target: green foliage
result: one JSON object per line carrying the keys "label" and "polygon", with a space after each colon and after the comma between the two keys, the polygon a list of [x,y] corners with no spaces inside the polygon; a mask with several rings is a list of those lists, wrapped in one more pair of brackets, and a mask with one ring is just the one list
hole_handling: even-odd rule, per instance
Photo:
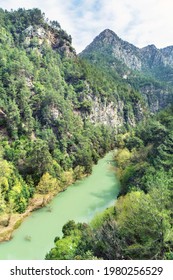
{"label": "green foliage", "polygon": [[63,235],[65,237],[70,235],[72,231],[74,231],[76,229],[76,225],[74,221],[72,220],[71,220],[65,224],[62,229]]}
{"label": "green foliage", "polygon": [[[172,131],[173,127],[172,118],[172,110],[171,108],[161,113],[157,116],[149,119],[140,123],[133,131],[124,138],[123,145],[123,150],[121,142],[116,142],[120,147],[119,151],[115,158],[117,162],[118,168],[118,173],[120,177],[121,185],[121,193],[125,194],[129,190],[134,187],[138,187],[146,192],[148,191],[148,186],[151,176],[156,177],[153,181],[157,178],[163,174],[163,181],[166,176],[168,179],[170,185],[171,183],[171,171],[173,166],[172,155],[173,148],[172,141]],[[123,156],[122,151],[126,151],[127,154],[127,147],[129,150],[129,154],[131,151],[131,155],[129,159],[125,160]]]}
{"label": "green foliage", "polygon": [[108,208],[103,212],[95,215],[91,222],[90,223],[91,227],[95,229],[99,228],[105,221],[110,219],[114,216],[115,212],[114,207],[109,207],[111,208]]}
{"label": "green foliage", "polygon": [[41,194],[46,194],[50,192],[58,191],[59,187],[58,182],[56,178],[52,178],[48,172],[46,173],[44,173],[40,180],[40,181],[37,186],[36,188],[36,192],[40,193]]}
{"label": "green foliage", "polygon": [[4,198],[4,195],[3,197],[1,190],[0,192],[0,215],[6,210],[6,206]]}
{"label": "green foliage", "polygon": [[[104,213],[97,215],[92,221],[90,226],[86,226],[85,232],[81,232],[80,239],[73,253],[72,259],[87,259],[87,253],[91,252],[90,258],[100,258],[108,260],[117,259],[172,259],[173,245],[173,225],[172,221],[173,213],[172,201],[173,195],[173,182],[172,177],[173,173],[172,150],[172,131],[173,127],[172,108],[161,113],[153,119],[141,124],[129,133],[125,134],[124,136],[120,135],[117,143],[120,147],[115,156],[119,173],[121,185],[121,193],[115,204],[114,208],[107,209]],[[73,231],[76,226],[73,222],[72,231],[68,231],[68,237],[72,237],[74,233]],[[53,249],[56,253],[57,246]],[[152,130],[155,133],[152,138]],[[69,256],[67,251],[65,256]],[[51,252],[49,256],[52,260]],[[63,255],[58,257],[63,258]]]}
{"label": "green foliage", "polygon": [[[1,9],[0,14],[1,25],[0,32],[0,138],[3,151],[1,164],[7,172],[0,178],[0,182],[2,190],[1,199],[5,211],[20,212],[25,211],[29,198],[37,192],[43,194],[53,191],[59,191],[83,176],[92,172],[92,165],[97,162],[99,158],[115,146],[115,132],[113,128],[108,128],[103,125],[95,125],[90,122],[88,117],[93,107],[93,97],[98,96],[101,101],[115,99],[114,95],[116,87],[112,81],[107,81],[99,70],[77,58],[72,47],[70,49],[71,38],[66,32],[62,30],[58,22],[49,22],[45,19],[45,15],[38,9],[27,10],[23,9],[8,12]],[[69,55],[64,51],[69,47]],[[8,168],[11,170],[9,174]]]}
{"label": "green foliage", "polygon": [[169,235],[171,229],[170,218],[170,213],[165,210],[164,204],[160,210],[160,205],[163,200],[163,193],[158,197],[152,196],[138,191],[129,193],[124,197],[120,198],[116,206],[117,219],[121,234],[123,235],[126,241],[129,245],[126,249],[126,258],[135,259],[133,258],[145,259],[156,258],[163,259],[165,250],[167,249],[167,242],[172,241],[167,239]]}
{"label": "green foliage", "polygon": [[126,144],[126,146],[130,151],[135,148],[138,149],[143,147],[143,140],[138,137],[134,136],[131,136],[131,137],[127,139]]}
{"label": "green foliage", "polygon": [[78,242],[78,238],[79,239],[77,235],[72,235],[74,236],[69,236],[56,242],[57,246],[55,251],[55,249],[52,249],[50,253],[46,255],[46,259],[49,260],[49,259],[54,260],[69,260],[73,258]]}
{"label": "green foliage", "polygon": [[46,259],[48,260],[51,259],[58,260],[56,259],[63,260],[69,260],[73,258],[74,258],[76,250],[77,247],[80,241],[82,232],[81,231],[82,224],[74,224],[76,223],[72,220],[68,222],[63,226],[63,238],[57,238],[55,239],[55,243],[56,247],[51,249],[51,251],[46,255]]}
{"label": "green foliage", "polygon": [[[116,157],[120,180],[122,185],[121,194],[127,195],[119,198],[114,210],[108,210],[93,221],[93,225],[77,224],[71,221],[63,227],[64,237],[55,239],[55,247],[47,254],[46,259],[114,259],[149,258],[153,259],[172,258],[173,245],[172,234],[172,222],[173,210],[172,206],[173,144],[173,107],[161,113],[157,117],[145,120],[132,131],[129,126],[131,120],[140,120],[135,108],[144,108],[144,101],[139,89],[148,83],[153,84],[153,79],[149,79],[136,74],[129,76],[127,81],[120,79],[128,69],[121,63],[117,61],[114,67],[110,48],[101,56],[96,50],[90,59],[98,62],[92,65],[86,60],[77,58],[71,45],[71,38],[66,32],[62,30],[58,22],[49,22],[45,20],[45,15],[38,9],[27,10],[23,9],[9,12],[0,10],[0,142],[0,214],[22,213],[26,210],[30,198],[37,192],[44,195],[50,192],[59,191],[83,176],[92,172],[92,165],[107,152],[114,148],[116,143],[121,148]],[[105,106],[114,103],[119,106],[125,104],[123,108],[119,113],[125,122],[124,129],[130,131],[127,135],[118,137],[116,142],[115,134],[118,130],[107,126],[90,122],[90,115],[94,108],[95,101]],[[155,83],[155,87],[161,87],[160,83]]]}
{"label": "green foliage", "polygon": [[11,208],[11,211],[21,213],[25,211],[28,204],[29,197],[31,196],[30,189],[19,174],[12,164],[9,163],[5,160],[0,160],[0,192],[1,208],[1,212],[8,211],[9,207]]}
{"label": "green foliage", "polygon": [[124,168],[128,163],[130,161],[131,155],[130,151],[126,148],[122,149],[119,149],[117,154],[116,155],[117,164],[121,167]]}

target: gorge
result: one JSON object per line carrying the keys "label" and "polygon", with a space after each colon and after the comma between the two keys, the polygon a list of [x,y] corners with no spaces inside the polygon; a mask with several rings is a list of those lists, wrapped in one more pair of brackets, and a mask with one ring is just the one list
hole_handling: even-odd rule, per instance
{"label": "gorge", "polygon": [[48,206],[36,211],[31,214],[14,233],[12,240],[0,244],[0,259],[27,259],[31,260],[40,259],[44,259],[46,253],[50,250],[53,245],[52,241],[56,235],[62,236],[62,226],[71,219],[73,219],[77,222],[89,222],[95,215],[114,204],[114,202],[119,191],[119,184],[114,173],[114,161],[112,160],[113,152],[107,154],[104,158],[99,161],[97,165],[93,167],[92,175],[78,182],[71,186],[64,192],[58,195]]}
{"label": "gorge", "polygon": [[[3,240],[2,232],[9,229],[11,220],[17,215],[26,213],[31,201],[41,198],[44,206],[44,196],[51,194],[59,194],[52,202],[53,208],[44,208],[33,213],[19,228],[10,242],[0,244],[0,258],[43,258],[47,253],[47,259],[89,258],[120,259],[151,258],[172,259],[172,211],[171,207],[173,166],[173,126],[172,115],[173,87],[172,77],[173,73],[173,46],[158,49],[152,44],[141,49],[119,38],[112,30],[104,29],[84,51],[78,55],[72,45],[72,39],[57,21],[49,21],[38,8],[28,10],[22,9],[9,11],[0,9],[0,175],[0,236]],[[88,222],[97,209],[100,211],[112,204],[116,196],[116,181],[113,173],[108,175],[104,165],[110,151],[118,148],[117,156],[113,160],[117,163],[116,174],[121,183],[119,196],[114,211],[95,228],[90,227],[87,223],[74,225],[72,221],[72,227],[59,239],[55,240],[55,247],[51,250],[53,240],[57,234],[61,236],[61,227],[70,219]],[[88,175],[80,184],[90,181],[96,169],[98,183],[89,183],[86,195],[87,203],[91,201],[92,205],[86,203],[84,198],[80,200],[84,188],[79,188],[80,183],[72,184]],[[64,255],[59,253],[59,247],[66,241],[75,250]],[[57,230],[56,218],[61,212],[67,216],[60,223]],[[76,210],[73,215],[67,219],[69,209]],[[39,242],[42,232],[46,232],[45,240]],[[85,225],[87,230],[84,237],[82,229]],[[52,217],[51,224],[47,225],[48,217]],[[72,201],[78,198],[74,208]],[[114,245],[112,252],[110,245],[111,241]],[[35,247],[38,255],[32,252]],[[57,209],[53,210],[57,200]],[[94,192],[89,188],[94,185]],[[26,257],[25,245],[28,249]],[[153,247],[155,241],[158,246]],[[97,162],[92,173],[92,168]],[[141,223],[145,220],[145,226]],[[74,238],[75,242],[70,243]]]}

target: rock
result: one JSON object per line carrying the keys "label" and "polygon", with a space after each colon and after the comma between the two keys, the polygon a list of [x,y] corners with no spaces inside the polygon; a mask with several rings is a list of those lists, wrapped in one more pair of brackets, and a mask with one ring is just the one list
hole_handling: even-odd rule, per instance
{"label": "rock", "polygon": [[[130,84],[138,90],[142,94],[147,106],[153,114],[154,113],[168,106],[173,100],[173,45],[159,50],[155,45],[150,45],[140,49],[133,45],[119,38],[113,31],[106,29],[97,36],[93,41],[80,55],[83,58],[88,59],[91,63],[100,65],[100,61],[110,71],[115,72],[117,76]],[[139,111],[134,108],[135,114],[140,114]],[[132,118],[127,121],[133,124]],[[98,117],[98,113],[93,113],[94,115]],[[109,116],[113,117],[113,111]],[[119,121],[122,123],[121,116]],[[99,106],[95,105],[96,109]]]}
{"label": "rock", "polygon": [[40,54],[42,50],[41,47],[45,42],[55,50],[61,54],[61,55],[65,55],[64,54],[68,57],[75,57],[76,53],[74,49],[72,48],[71,43],[71,37],[66,34],[63,30],[59,28],[53,29],[53,28],[49,26],[49,27],[46,31],[43,27],[39,26],[30,26],[24,30],[25,40],[24,42],[25,46],[30,47],[31,40],[34,38],[38,39],[37,40],[37,45],[38,43],[37,50],[39,45],[40,47]]}

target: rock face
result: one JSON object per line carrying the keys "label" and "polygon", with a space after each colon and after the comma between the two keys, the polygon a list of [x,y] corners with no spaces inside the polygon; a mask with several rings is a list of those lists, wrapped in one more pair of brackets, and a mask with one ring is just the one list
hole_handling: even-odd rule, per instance
{"label": "rock face", "polygon": [[164,48],[160,50],[163,56],[163,62],[166,67],[167,65],[173,67],[173,46],[169,46],[169,47]]}
{"label": "rock face", "polygon": [[134,70],[140,70],[142,66],[140,56],[140,50],[136,47],[129,43],[124,41],[117,36],[114,32],[108,29],[106,29],[98,36],[96,37],[92,43],[88,46],[86,48],[80,55],[82,57],[86,56],[85,55],[85,54],[94,52],[99,50],[99,52],[104,54],[106,53],[119,60],[123,63],[130,68]]}
{"label": "rock face", "polygon": [[166,107],[168,105],[173,102],[173,45],[162,49],[157,49],[155,45],[150,45],[140,49],[129,43],[119,38],[113,31],[106,29],[96,37],[93,41],[79,56],[88,59],[92,63],[100,65],[104,63],[104,67],[110,70],[122,79],[140,91],[146,102],[150,111],[154,113],[159,110]]}
{"label": "rock face", "polygon": [[141,91],[145,100],[148,105],[149,108],[152,113],[155,113],[161,109],[166,107],[172,103],[173,101],[173,90],[166,88],[160,88],[156,87],[152,84],[148,85],[146,85],[141,88]]}
{"label": "rock face", "polygon": [[[106,29],[99,35],[93,41],[80,55],[82,57],[86,57],[91,56],[90,61],[96,63],[99,56],[103,57],[105,64],[119,73],[121,79],[130,84],[130,77],[133,76],[136,71],[142,73],[149,73],[155,77],[155,72],[159,75],[163,75],[162,71],[156,71],[155,70],[160,69],[161,65],[166,68],[173,66],[173,47],[169,47],[159,50],[153,45],[140,49],[118,37],[113,31]],[[77,113],[84,117],[86,117],[93,123],[98,123],[107,124],[112,127],[120,127],[127,124],[133,126],[140,120],[143,118],[147,107],[153,113],[157,112],[160,108],[166,107],[173,99],[173,90],[163,87],[159,87],[151,83],[146,83],[138,88],[146,102],[147,106],[143,106],[139,101],[133,104],[130,108],[126,106],[125,100],[118,100],[115,102],[102,101],[99,97],[95,97],[86,86],[86,90],[88,94],[86,101],[90,101],[92,105],[89,113],[78,111]],[[24,30],[25,40],[25,46],[29,48],[36,48],[41,54],[43,46],[45,42],[57,52],[70,58],[76,57],[75,51],[71,45],[71,38],[59,27],[55,29],[50,26],[46,31],[42,26],[30,26]],[[59,111],[54,107],[51,112],[53,121],[59,118]],[[32,81],[28,81],[29,86],[32,87]]]}
{"label": "rock face", "polygon": [[117,103],[111,102],[107,104],[106,102],[101,102],[100,99],[96,98],[93,102],[91,113],[89,114],[89,118],[92,123],[99,123],[103,124],[108,125],[111,127],[117,127],[117,129],[127,124],[131,126],[135,126],[137,122],[141,120],[144,116],[144,107],[139,103],[141,102],[137,102],[132,109],[133,110],[129,110],[126,108],[126,104],[122,100],[118,100]]}
{"label": "rock face", "polygon": [[41,51],[41,47],[45,42],[54,49],[56,49],[60,54],[64,55],[64,54],[68,57],[72,57],[76,56],[76,51],[72,48],[71,43],[71,37],[67,35],[65,31],[64,31],[60,28],[52,29],[50,25],[46,31],[43,27],[39,26],[34,26],[30,25],[29,27],[25,29],[23,33],[25,37],[25,46],[31,47],[29,46],[40,48]]}
{"label": "rock face", "polygon": [[137,70],[141,71],[147,69],[151,69],[159,66],[166,66],[173,67],[173,46],[168,47],[161,49],[157,49],[155,45],[150,45],[140,49],[133,45],[119,38],[112,30],[106,29],[96,37],[90,45],[86,47],[86,49],[79,55],[82,57],[86,56],[86,54],[94,52],[99,50],[100,53],[104,52],[109,52],[109,56],[110,55],[116,59],[117,59],[123,63],[129,68],[133,70]]}

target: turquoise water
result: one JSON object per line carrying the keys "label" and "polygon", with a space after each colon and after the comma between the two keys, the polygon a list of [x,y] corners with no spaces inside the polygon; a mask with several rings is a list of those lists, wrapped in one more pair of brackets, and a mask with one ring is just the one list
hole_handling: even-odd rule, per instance
{"label": "turquoise water", "polygon": [[[100,212],[110,206],[113,205],[118,193],[118,184],[113,170],[113,166],[111,162],[112,158],[112,153],[108,153],[103,159],[99,160],[98,164],[94,166],[92,174],[86,178],[70,186],[66,191],[61,193],[54,198],[50,204],[51,212],[49,212],[47,207],[38,210],[34,212],[28,217],[24,221],[20,227],[14,232],[12,240],[0,244],[0,259],[6,260],[10,259],[12,260],[19,259],[23,260],[30,259],[28,260],[44,259],[46,254],[54,245],[53,241],[56,236],[62,236],[61,228],[68,220],[72,219],[78,222],[89,222],[96,213]],[[31,241],[26,240],[26,236],[31,236]]]}

